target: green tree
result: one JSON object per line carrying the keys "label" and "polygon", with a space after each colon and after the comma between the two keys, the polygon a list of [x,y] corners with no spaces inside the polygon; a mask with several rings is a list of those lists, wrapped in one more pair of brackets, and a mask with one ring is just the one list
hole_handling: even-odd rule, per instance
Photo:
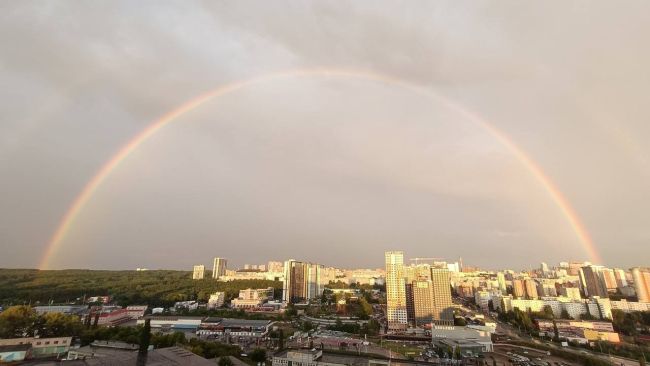
{"label": "green tree", "polygon": [[313,323],[310,321],[304,321],[302,325],[302,330],[306,332],[307,332],[313,329],[314,327]]}
{"label": "green tree", "polygon": [[278,346],[279,350],[283,350],[284,348],[284,331],[283,329],[279,329],[278,334]]}
{"label": "green tree", "polygon": [[71,315],[67,315],[60,313],[47,313],[37,317],[35,329],[38,330],[38,334],[42,337],[78,336],[82,332],[83,326],[79,317]]}
{"label": "green tree", "polygon": [[359,301],[360,309],[360,310],[357,314],[360,319],[368,319],[373,313],[373,308],[366,299],[362,297]]}
{"label": "green tree", "polygon": [[139,346],[139,353],[143,355],[144,354],[146,354],[151,340],[151,319],[146,319],[141,331]]}
{"label": "green tree", "polygon": [[229,356],[221,356],[218,362],[218,366],[233,366],[233,363]]}
{"label": "green tree", "polygon": [[29,306],[21,305],[10,307],[6,310],[0,313],[0,338],[18,338],[33,335],[35,325],[37,318],[36,312]]}
{"label": "green tree", "polygon": [[257,363],[261,363],[266,361],[267,355],[266,357],[266,352],[265,350],[260,348],[255,348],[250,354],[250,356],[251,360]]}

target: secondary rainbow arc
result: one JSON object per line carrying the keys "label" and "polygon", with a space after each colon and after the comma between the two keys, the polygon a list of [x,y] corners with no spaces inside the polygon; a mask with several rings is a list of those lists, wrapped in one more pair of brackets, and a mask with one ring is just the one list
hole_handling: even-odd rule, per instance
{"label": "secondary rainbow arc", "polygon": [[97,172],[86,184],[81,192],[74,200],[64,215],[49,241],[39,265],[41,269],[48,268],[50,260],[60,247],[75,220],[101,185],[120,164],[141,145],[162,128],[173,122],[179,117],[197,108],[211,100],[253,85],[278,79],[302,77],[336,77],[374,81],[402,87],[440,102],[450,109],[458,113],[464,118],[481,127],[485,130],[504,146],[520,161],[545,189],[569,223],[590,259],[595,262],[600,262],[600,256],[587,230],[578,215],[564,195],[538,164],[505,134],[482,118],[450,99],[432,91],[396,78],[371,72],[337,69],[318,68],[295,70],[269,74],[254,78],[227,84],[189,100],[180,106],[168,112],[150,124],[119,149]]}

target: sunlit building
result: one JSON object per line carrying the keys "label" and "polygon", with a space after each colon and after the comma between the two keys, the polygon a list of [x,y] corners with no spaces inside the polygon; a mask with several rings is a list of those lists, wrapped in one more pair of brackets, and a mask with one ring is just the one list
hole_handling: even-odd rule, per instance
{"label": "sunlit building", "polygon": [[323,265],[313,263],[303,262],[293,260],[289,260],[284,263],[283,302],[291,304],[298,303],[307,303],[311,300],[321,296],[323,287],[321,286],[320,273]]}
{"label": "sunlit building", "polygon": [[631,271],[637,296],[639,302],[643,302],[647,303],[650,302],[650,269],[646,268],[635,267],[631,269]]}
{"label": "sunlit building", "polygon": [[536,282],[532,279],[525,279],[524,281],[524,285],[527,297],[527,298],[532,299],[537,299],[538,297],[537,286]]}
{"label": "sunlit building", "polygon": [[623,288],[628,286],[628,284],[626,274],[624,270],[622,269],[614,269],[614,274],[617,284],[618,288]]}
{"label": "sunlit building", "polygon": [[214,309],[223,306],[225,299],[225,293],[223,292],[216,292],[212,294],[211,294],[208,301],[208,306],[207,304],[208,309]]}
{"label": "sunlit building", "polygon": [[203,265],[194,265],[193,270],[193,274],[192,278],[195,280],[200,280],[204,278],[205,266]]}
{"label": "sunlit building", "polygon": [[224,258],[215,257],[213,261],[213,269],[212,276],[214,279],[218,279],[222,276],[226,275],[227,264],[227,260]]}
{"label": "sunlit building", "polygon": [[498,272],[497,275],[497,280],[499,289],[501,292],[501,293],[505,295],[507,292],[507,288],[505,276],[503,272]]}
{"label": "sunlit building", "polygon": [[433,326],[438,328],[445,327],[453,327],[454,323],[454,316],[450,282],[450,274],[447,268],[431,268],[431,280],[434,299]]}
{"label": "sunlit building", "polygon": [[394,330],[406,329],[408,321],[407,315],[404,273],[404,257],[402,251],[387,251],[385,254],[386,276],[387,312],[388,328]]}
{"label": "sunlit building", "polygon": [[602,267],[589,265],[590,266],[585,266],[580,269],[580,277],[584,292],[586,296],[591,297],[596,296],[604,298],[608,297],[608,292],[603,278],[601,274]]}
{"label": "sunlit building", "polygon": [[513,293],[514,297],[519,298],[524,298],[526,293],[525,290],[524,284],[524,280],[518,279],[516,279],[512,281],[513,285]]}
{"label": "sunlit building", "polygon": [[413,317],[415,326],[423,326],[432,323],[435,309],[433,287],[432,281],[428,280],[416,280],[410,285],[413,296]]}

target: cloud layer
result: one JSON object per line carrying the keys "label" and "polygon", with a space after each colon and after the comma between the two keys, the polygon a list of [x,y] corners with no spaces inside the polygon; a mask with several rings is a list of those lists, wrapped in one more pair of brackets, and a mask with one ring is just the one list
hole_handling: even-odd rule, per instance
{"label": "cloud layer", "polygon": [[[80,3],[23,1],[0,4],[0,175],[3,181],[0,208],[1,267],[36,267],[48,241],[71,202],[101,165],[135,134],[159,116],[199,94],[223,84],[281,70],[317,67],[355,69],[385,74],[454,99],[507,134],[541,166],[565,194],[584,221],[607,264],[623,267],[650,262],[648,218],[650,166],[646,141],[650,138],[649,62],[650,9],[646,1],[617,4],[585,2],[523,4],[519,2],[393,2],[366,4],[358,2],[285,2],[281,6],[252,0],[229,3],[197,2]],[[296,257],[342,266],[380,266],[384,248],[402,248],[411,256],[464,257],[464,261],[489,267],[526,265],[541,260],[584,259],[585,253],[560,211],[528,171],[489,135],[443,105],[395,85],[333,77],[285,79],[254,86],[210,102],[171,125],[152,138],[116,170],[87,205],[52,262],[55,267],[90,267],[113,268],[152,267],[187,268],[219,254],[239,263]]]}

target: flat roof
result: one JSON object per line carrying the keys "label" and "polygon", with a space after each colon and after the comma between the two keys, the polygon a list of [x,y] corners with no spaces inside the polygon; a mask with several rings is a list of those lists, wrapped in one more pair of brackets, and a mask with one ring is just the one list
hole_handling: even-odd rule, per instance
{"label": "flat roof", "polygon": [[0,346],[0,352],[6,352],[25,351],[31,349],[32,347],[31,343],[26,344],[8,345]]}
{"label": "flat roof", "polygon": [[220,324],[220,325],[225,326],[236,326],[240,325],[247,326],[253,326],[260,327],[265,326],[271,323],[271,321],[269,320],[261,320],[241,319],[227,318],[223,318]]}

